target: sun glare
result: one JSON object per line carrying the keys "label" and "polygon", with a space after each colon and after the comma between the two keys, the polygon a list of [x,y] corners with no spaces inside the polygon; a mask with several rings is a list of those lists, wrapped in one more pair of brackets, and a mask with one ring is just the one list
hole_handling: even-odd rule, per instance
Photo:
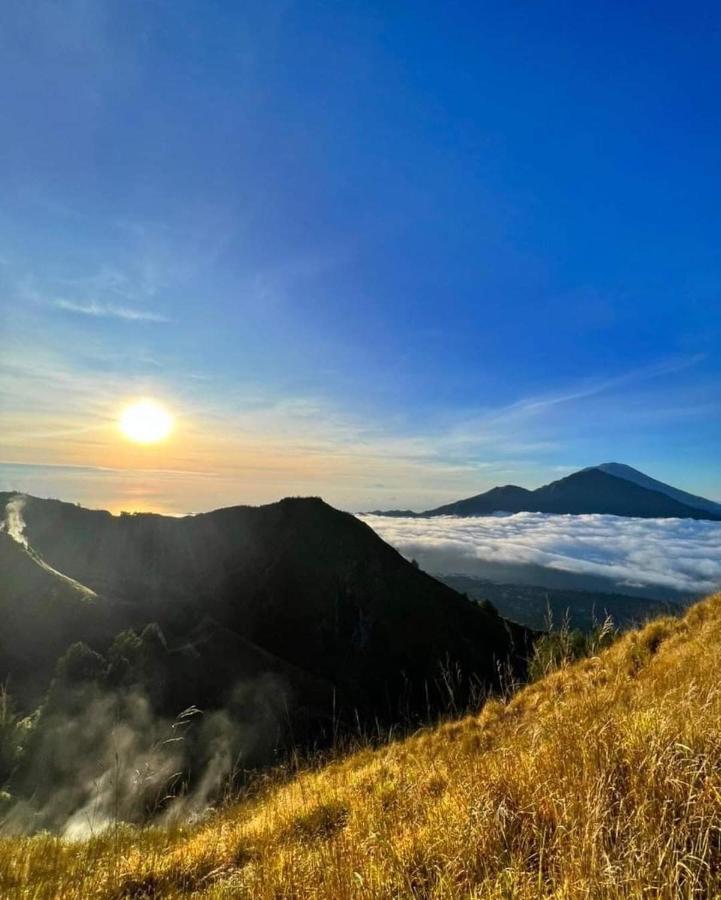
{"label": "sun glare", "polygon": [[173,428],[173,419],[169,412],[160,404],[152,400],[145,399],[136,402],[127,407],[122,413],[119,422],[120,430],[127,439],[140,444],[151,444],[159,442],[168,437]]}

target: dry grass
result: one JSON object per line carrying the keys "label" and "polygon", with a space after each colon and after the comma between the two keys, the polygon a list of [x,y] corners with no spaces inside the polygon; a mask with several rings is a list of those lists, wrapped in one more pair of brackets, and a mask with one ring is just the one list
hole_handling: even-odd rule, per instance
{"label": "dry grass", "polygon": [[268,789],[264,795],[227,808],[199,827],[171,831],[121,828],[79,845],[46,836],[0,842],[0,893],[1,897],[116,898],[199,896],[210,898],[350,898],[721,897],[721,594],[696,605],[682,620],[662,619],[622,638],[600,656],[567,667],[526,688],[508,702],[491,701],[478,715],[423,732],[379,750],[362,751]]}

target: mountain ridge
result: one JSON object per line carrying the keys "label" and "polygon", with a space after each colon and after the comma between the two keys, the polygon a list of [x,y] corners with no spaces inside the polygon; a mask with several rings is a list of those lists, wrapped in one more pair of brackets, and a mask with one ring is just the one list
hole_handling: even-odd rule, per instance
{"label": "mountain ridge", "polygon": [[[191,639],[201,619],[210,619],[226,643],[237,642],[239,675],[247,675],[241,664],[244,645],[252,657],[281,660],[288,672],[306,672],[308,685],[328,684],[328,701],[346,714],[395,719],[398,701],[419,712],[434,702],[436,669],[450,660],[463,670],[467,690],[473,677],[490,686],[498,680],[498,663],[512,658],[515,669],[522,669],[527,629],[504,622],[411,564],[356,516],[336,510],[318,498],[289,498],[262,507],[236,506],[179,518],[151,514],[115,515],[60,501],[0,493],[0,504],[20,501],[21,518],[15,523],[29,549],[0,534],[10,551],[29,567],[33,554],[44,561],[43,577],[71,592],[74,581],[92,591],[99,608],[111,611],[107,628],[78,627],[75,640],[87,641],[102,653],[109,637],[127,628],[138,630],[157,623],[170,646],[192,645],[198,653],[208,643]],[[193,677],[208,685],[208,703],[225,670],[210,648]],[[0,587],[0,599],[8,609],[14,604],[13,584],[7,580]],[[0,679],[13,674],[10,653],[0,656]],[[34,646],[29,633],[21,632],[23,653],[31,660]],[[35,657],[36,664],[44,669],[55,660]],[[12,645],[12,632],[5,632],[6,644]]]}
{"label": "mountain ridge", "polygon": [[[600,514],[647,518],[679,518],[721,520],[721,504],[692,495],[658,481],[636,470],[617,463],[609,463],[583,469],[534,490],[515,485],[498,486],[480,494],[411,515],[420,518],[448,515],[465,516],[482,516],[503,512],[507,513],[530,512],[577,515],[586,514]],[[401,517],[408,511],[377,511],[372,514]],[[633,476],[619,474],[628,470]]]}

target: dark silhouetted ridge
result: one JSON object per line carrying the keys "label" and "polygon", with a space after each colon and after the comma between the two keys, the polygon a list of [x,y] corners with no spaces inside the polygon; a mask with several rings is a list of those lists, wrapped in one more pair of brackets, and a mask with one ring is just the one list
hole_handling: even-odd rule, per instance
{"label": "dark silhouetted ridge", "polygon": [[237,506],[182,518],[145,514],[115,516],[62,502],[26,497],[23,505],[24,533],[32,549],[58,571],[93,590],[113,610],[117,626],[139,629],[157,622],[173,654],[173,673],[182,672],[182,653],[190,673],[186,682],[179,675],[168,690],[174,704],[198,702],[190,686],[201,684],[204,703],[222,702],[223,685],[251,671],[274,672],[286,682],[291,704],[319,709],[325,699],[337,715],[395,722],[401,713],[418,714],[441,702],[445,667],[458,673],[459,702],[475,685],[493,686],[498,680],[499,665],[508,663],[519,672],[523,670],[528,632],[483,609],[415,567],[354,516],[336,510],[317,498],[290,498],[262,507]]}

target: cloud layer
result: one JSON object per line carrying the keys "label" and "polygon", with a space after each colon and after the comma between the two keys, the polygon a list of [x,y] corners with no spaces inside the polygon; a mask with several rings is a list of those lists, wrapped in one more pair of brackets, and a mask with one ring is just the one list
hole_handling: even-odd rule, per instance
{"label": "cloud layer", "polygon": [[442,517],[424,519],[383,517],[368,515],[360,517],[406,557],[416,558],[426,570],[440,574],[461,573],[489,577],[489,568],[503,573],[502,578],[510,580],[515,568],[599,579],[608,579],[621,589],[659,588],[690,594],[707,593],[721,588],[721,523],[678,519],[640,519],[601,515],[564,516],[535,513],[521,513],[474,518]]}

